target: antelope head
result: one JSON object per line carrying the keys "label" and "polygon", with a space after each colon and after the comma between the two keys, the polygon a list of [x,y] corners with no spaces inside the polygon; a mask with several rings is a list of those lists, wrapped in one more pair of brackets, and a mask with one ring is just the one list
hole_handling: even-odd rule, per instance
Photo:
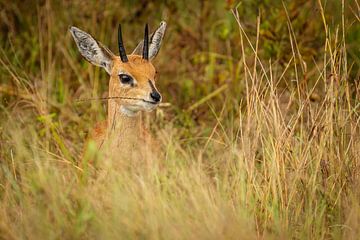
{"label": "antelope head", "polygon": [[75,27],[71,27],[70,31],[82,56],[91,63],[97,66],[103,67],[110,76],[109,87],[109,99],[116,102],[116,106],[124,114],[128,116],[134,116],[140,111],[151,111],[155,109],[161,101],[161,96],[155,85],[156,76],[156,72],[155,68],[151,62],[155,57],[159,51],[166,28],[166,22],[162,21],[159,27],[154,31],[149,40],[148,25],[145,26],[144,40],[140,42],[132,53],[127,56],[122,37],[121,25],[119,25],[118,32],[118,40],[119,56],[115,55],[106,47],[95,39],[89,34]]}

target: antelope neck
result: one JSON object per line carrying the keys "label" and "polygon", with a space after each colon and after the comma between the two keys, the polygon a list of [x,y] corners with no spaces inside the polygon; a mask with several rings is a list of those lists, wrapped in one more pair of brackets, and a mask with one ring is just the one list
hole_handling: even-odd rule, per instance
{"label": "antelope neck", "polygon": [[113,101],[109,100],[108,103],[108,129],[110,134],[113,135],[120,137],[124,139],[123,141],[127,141],[127,140],[136,138],[140,136],[141,128],[141,116],[140,114],[136,114],[133,116],[129,116],[120,111],[120,106]]}

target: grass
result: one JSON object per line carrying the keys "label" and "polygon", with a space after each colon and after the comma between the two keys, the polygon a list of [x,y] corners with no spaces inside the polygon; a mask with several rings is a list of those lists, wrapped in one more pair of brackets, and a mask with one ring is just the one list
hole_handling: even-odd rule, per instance
{"label": "grass", "polygon": [[[275,1],[247,2],[197,1],[190,7],[183,1],[108,2],[104,3],[79,1],[47,1],[30,4],[33,10],[21,3],[0,1],[1,10],[0,87],[0,239],[261,239],[357,239],[360,234],[360,165],[359,92],[358,88],[359,72],[358,45],[360,9],[358,1],[318,1]],[[90,32],[113,50],[116,45],[115,27],[120,20],[124,26],[124,38],[127,49],[135,47],[145,20],[155,27],[161,19],[167,19],[169,28],[162,49],[154,63],[161,74],[157,84],[168,105],[146,117],[163,153],[161,158],[152,160],[151,164],[143,164],[147,159],[131,162],[122,161],[120,170],[100,156],[89,165],[80,158],[87,132],[96,122],[105,118],[106,103],[96,101],[80,102],[76,100],[103,96],[107,88],[107,77],[105,72],[85,62],[80,56],[67,30],[69,25],[76,25]],[[87,154],[92,158],[97,151],[90,144]]]}

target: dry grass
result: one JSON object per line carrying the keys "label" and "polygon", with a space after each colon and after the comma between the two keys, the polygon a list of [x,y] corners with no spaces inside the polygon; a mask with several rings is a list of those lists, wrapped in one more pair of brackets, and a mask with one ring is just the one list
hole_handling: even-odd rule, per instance
{"label": "dry grass", "polygon": [[[8,21],[9,33],[0,51],[1,94],[0,157],[0,239],[262,239],[357,239],[360,234],[360,142],[358,89],[356,82],[359,73],[357,61],[349,62],[346,34],[351,25],[359,24],[358,20],[349,23],[345,11],[351,8],[353,16],[359,17],[359,6],[355,0],[354,5],[341,4],[342,11],[340,21],[336,29],[330,27],[325,4],[319,0],[316,4],[324,41],[316,57],[308,59],[303,53],[304,45],[292,23],[294,16],[285,2],[282,9],[287,26],[287,45],[291,51],[288,57],[276,61],[265,57],[262,23],[266,17],[260,14],[257,18],[254,33],[250,34],[237,8],[227,13],[235,27],[233,39],[225,41],[226,52],[216,52],[213,42],[217,40],[211,33],[206,40],[213,49],[202,49],[190,56],[186,54],[192,51],[191,38],[201,38],[192,26],[185,27],[186,18],[178,20],[177,26],[169,15],[169,32],[156,63],[163,74],[159,80],[160,90],[171,105],[149,116],[154,134],[161,144],[163,157],[152,161],[149,165],[123,161],[120,169],[114,169],[99,155],[96,163],[86,164],[79,159],[87,129],[104,116],[104,104],[96,101],[77,103],[77,99],[100,96],[106,89],[105,74],[81,59],[68,34],[59,34],[72,22],[80,26],[85,26],[101,40],[112,39],[105,44],[114,46],[116,32],[110,32],[117,14],[127,12],[116,3],[98,3],[88,4],[79,0],[72,9],[66,1],[49,1],[37,4],[36,14],[19,17],[20,4],[0,2],[5,7],[1,16]],[[189,41],[189,45],[179,50],[180,35]],[[153,1],[144,7],[146,15],[157,3]],[[11,28],[18,20],[26,31]],[[97,153],[93,146],[87,147],[90,156]],[[126,31],[125,36],[130,36],[136,32],[135,28]],[[194,93],[190,91],[194,83],[201,85]],[[29,24],[33,16],[37,17],[37,25]],[[203,9],[211,8],[205,2],[199,1]],[[97,7],[105,9],[98,17]],[[175,32],[172,23],[183,30]],[[128,26],[142,24],[129,21]],[[97,18],[105,19],[99,25]],[[129,42],[129,48],[137,44]]]}

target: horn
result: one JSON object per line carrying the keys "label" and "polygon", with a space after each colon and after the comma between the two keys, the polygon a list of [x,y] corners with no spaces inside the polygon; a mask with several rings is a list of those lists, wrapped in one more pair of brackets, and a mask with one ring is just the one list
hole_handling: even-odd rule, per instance
{"label": "horn", "polygon": [[118,29],[118,40],[119,54],[122,62],[128,62],[128,60],[124,46],[122,38],[121,24],[119,24]]}
{"label": "horn", "polygon": [[148,24],[146,24],[145,29],[144,37],[143,52],[143,59],[148,60],[149,58],[149,39],[148,28]]}

